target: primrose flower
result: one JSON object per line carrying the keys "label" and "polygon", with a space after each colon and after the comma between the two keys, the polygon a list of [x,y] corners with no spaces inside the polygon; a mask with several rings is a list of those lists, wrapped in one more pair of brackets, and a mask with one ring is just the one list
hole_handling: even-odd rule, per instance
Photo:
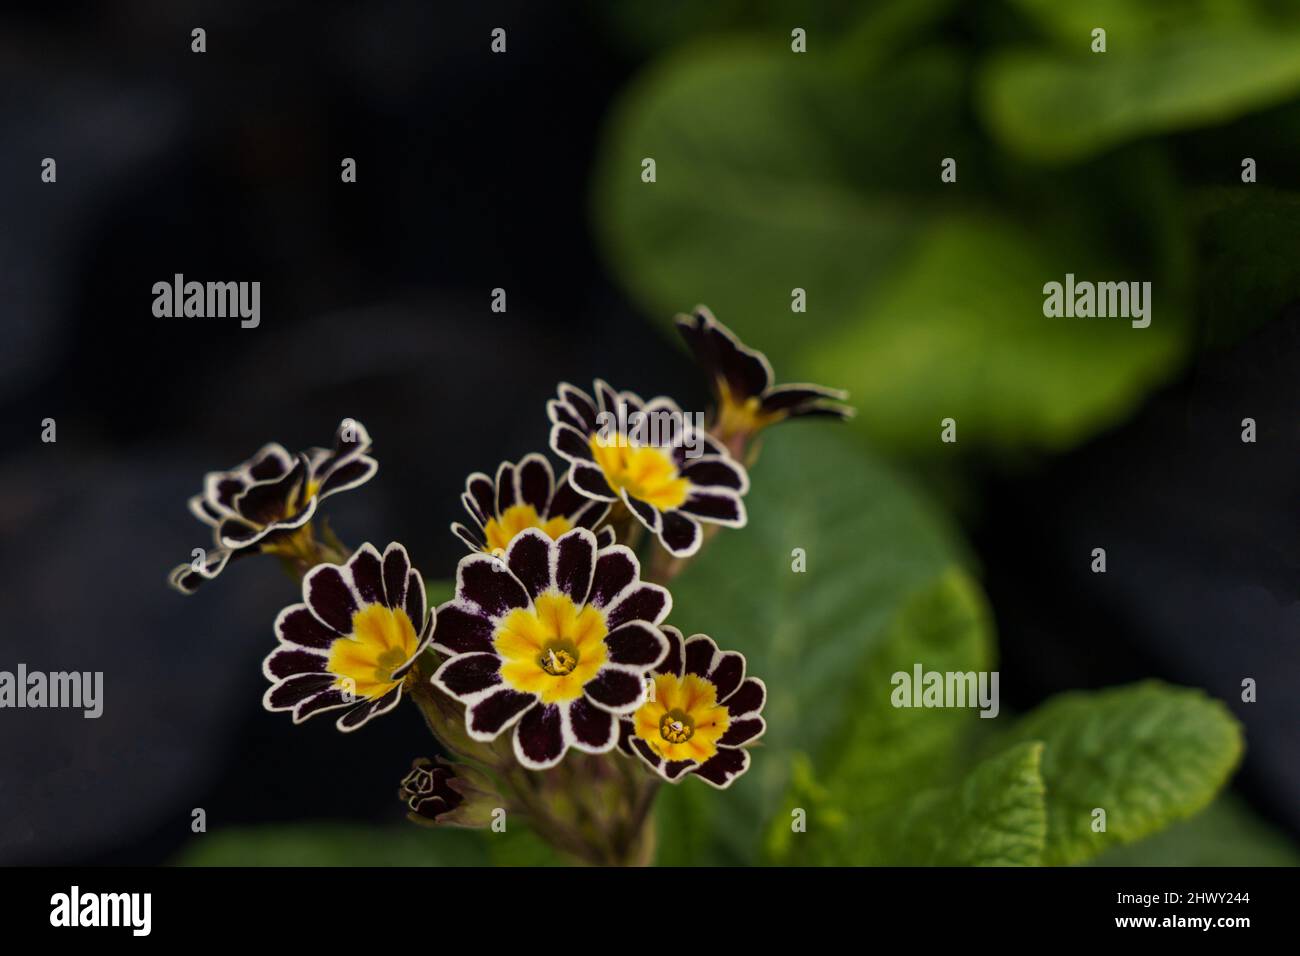
{"label": "primrose flower", "polygon": [[616,714],[630,713],[642,703],[647,691],[647,674],[667,653],[667,641],[657,625],[672,608],[667,589],[640,580],[640,566],[632,550],[618,544],[599,548],[594,533],[581,527],[553,539],[537,528],[528,528],[512,539],[504,555],[475,554],[464,557],[458,566],[455,598],[439,607],[434,647],[448,658],[431,678],[434,686],[466,705],[466,730],[472,739],[489,742],[513,727],[514,755],[525,768],[542,769],[556,765],[570,747],[595,754],[608,751],[617,744]]}
{"label": "primrose flower", "polygon": [[715,432],[724,442],[738,435],[752,435],[771,425],[789,418],[819,416],[844,420],[853,416],[855,410],[842,402],[848,397],[845,391],[809,384],[791,384],[775,386],[773,369],[763,353],[745,346],[731,330],[717,320],[706,307],[699,306],[692,315],[679,315],[676,320],[677,327],[697,361],[711,378],[718,404]]}
{"label": "primrose flower", "polygon": [[551,422],[551,449],[570,462],[569,481],[579,493],[598,501],[621,502],[675,556],[684,557],[696,553],[702,541],[701,521],[742,528],[747,520],[742,498],[750,486],[746,469],[732,458],[724,446],[689,419],[671,399],[661,397],[645,402],[631,392],[616,392],[602,380],[595,381],[595,399],[569,383],[559,385],[557,398],[546,403]]}
{"label": "primrose flower", "polygon": [[437,615],[427,611],[423,577],[412,568],[404,546],[392,542],[381,555],[371,544],[363,544],[344,565],[321,564],[311,569],[303,579],[303,602],[286,608],[276,617],[275,630],[279,645],[264,661],[263,672],[274,685],[265,693],[264,706],[271,711],[292,711],[294,724],[323,711],[345,709],[335,725],[342,731],[353,731],[373,717],[390,711],[398,702],[416,660],[429,645]]}
{"label": "primrose flower", "polygon": [[189,500],[190,510],[198,519],[213,528],[215,547],[207,553],[200,567],[182,563],[168,576],[172,586],[184,593],[193,593],[202,582],[216,577],[233,558],[260,552],[295,556],[302,547],[305,526],[312,520],[319,502],[332,495],[362,485],[377,473],[378,463],[367,454],[372,441],[362,424],[346,418],[337,428],[332,449],[315,447],[293,456],[277,443],[268,443],[251,458],[231,470],[209,472],[205,478],[203,491]]}
{"label": "primrose flower", "polygon": [[767,728],[760,714],[765,702],[765,686],[760,679],[745,677],[745,657],[737,652],[720,652],[712,639],[699,633],[684,641],[679,629],[665,625],[662,629],[670,647],[668,653],[654,671],[654,692],[634,713],[620,720],[620,748],[638,756],[666,780],[678,783],[688,771],[717,788],[726,788],[749,768],[749,753],[743,747],[760,738]]}
{"label": "primrose flower", "polygon": [[[497,469],[495,481],[482,472],[475,472],[468,477],[461,501],[472,522],[471,528],[454,522],[450,529],[474,552],[503,552],[518,533],[527,528],[538,528],[553,539],[579,526],[595,531],[608,514],[609,505],[578,493],[567,481],[567,471],[556,484],[550,462],[543,455],[533,453],[526,456],[516,464],[505,460]],[[596,534],[602,546],[614,543],[613,529],[601,528]]]}

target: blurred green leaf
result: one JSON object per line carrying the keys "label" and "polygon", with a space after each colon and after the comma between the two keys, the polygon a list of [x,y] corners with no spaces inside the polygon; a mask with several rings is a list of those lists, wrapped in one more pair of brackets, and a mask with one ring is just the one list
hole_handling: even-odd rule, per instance
{"label": "blurred green leaf", "polygon": [[935,225],[875,298],[862,308],[863,321],[833,337],[811,336],[800,365],[809,379],[849,388],[861,424],[876,439],[898,448],[919,443],[937,449],[941,419],[955,418],[958,440],[997,450],[1029,445],[1059,451],[1124,416],[1151,384],[1169,376],[1182,357],[1185,328],[1176,303],[1161,295],[1165,287],[1153,286],[1151,327],[1133,330],[1128,320],[1048,318],[1042,314],[1043,285],[1075,271],[1081,280],[1115,273],[1086,267],[1092,257],[1066,254],[1002,219],[953,217]]}
{"label": "blurred green leaf", "polygon": [[[1003,746],[1022,741],[1043,741],[1046,746],[1040,768],[1047,787],[1048,837],[1043,863],[1055,865],[1083,862],[1110,847],[1135,841],[1201,810],[1211,802],[1238,763],[1243,747],[1240,726],[1222,703],[1196,691],[1152,681],[1098,692],[1073,692],[1055,697],[1022,719],[997,742]],[[1093,832],[1093,811],[1098,807],[1106,812],[1106,832]]]}
{"label": "blurred green leaf", "polygon": [[985,866],[1033,866],[1040,862],[1046,841],[1047,815],[1040,765],[1043,747],[1038,741],[1017,745],[978,764],[957,787],[921,795],[895,816],[881,822],[887,856],[878,862],[896,865]]}
{"label": "blurred green leaf", "polygon": [[[897,822],[916,794],[947,783],[959,764],[957,750],[984,723],[971,708],[899,708],[892,705],[893,674],[910,673],[918,662],[928,671],[951,672],[988,671],[992,666],[991,622],[980,591],[965,573],[954,568],[906,599],[880,639],[868,649],[859,667],[857,685],[850,695],[850,707],[836,733],[820,749],[815,776],[812,762],[796,774],[783,814],[778,815],[769,834],[769,854],[779,862],[860,864],[919,862],[927,854],[941,851],[912,844],[913,860],[902,859]],[[799,806],[807,811],[807,834],[792,834],[789,814]]]}
{"label": "blurred green leaf", "polygon": [[522,825],[501,833],[451,828],[435,830],[414,825],[398,827],[374,827],[352,824],[319,823],[225,829],[195,836],[174,862],[185,866],[442,866],[553,865],[558,862],[553,852]]}
{"label": "blurred green leaf", "polygon": [[455,578],[449,579],[425,579],[427,601],[430,608],[434,608],[454,598],[456,585]]}
{"label": "blurred green leaf", "polygon": [[1191,24],[1221,27],[1259,25],[1264,18],[1262,8],[1251,0],[1113,0],[1090,0],[1086,3],[1071,3],[1058,0],[1011,0],[1011,5],[1025,14],[1065,49],[1091,50],[1091,33],[1094,28],[1103,28],[1122,45],[1149,41],[1171,32],[1177,32]]}
{"label": "blurred green leaf", "polygon": [[[971,711],[896,710],[889,705],[890,673],[921,660],[929,667],[980,669],[991,657],[986,607],[962,569],[955,543],[937,517],[894,475],[833,428],[792,425],[771,431],[747,501],[750,521],[743,534],[722,534],[675,580],[672,622],[687,634],[702,632],[747,655],[749,672],[766,680],[770,696],[765,712],[769,730],[754,752],[751,772],[721,794],[693,779],[665,789],[659,799],[660,862],[675,864],[756,862],[762,857],[768,822],[785,811],[792,766],[805,753],[821,767],[833,767],[862,788],[857,806],[868,806],[924,782],[930,762],[945,763],[952,733],[975,717]],[[793,548],[805,549],[807,572],[791,571]]]}
{"label": "blurred green leaf", "polygon": [[[939,420],[957,418],[960,447],[1061,449],[1112,423],[1178,366],[1188,338],[1182,293],[1152,273],[1168,256],[1157,244],[1141,262],[1121,261],[1112,247],[1045,223],[1015,219],[989,185],[1006,177],[994,172],[966,113],[967,77],[960,58],[938,50],[917,54],[883,72],[846,78],[839,70],[735,42],[690,49],[652,68],[627,93],[616,112],[600,162],[595,193],[597,222],[615,271],[650,314],[661,320],[702,301],[752,345],[770,354],[780,380],[811,380],[849,389],[860,412],[854,426],[879,443],[914,454],[939,455]],[[1123,319],[1050,319],[1042,316],[1043,285],[1071,271],[1083,279],[1155,280],[1152,327],[1136,331]],[[957,184],[939,183],[940,160],[960,156]],[[792,288],[808,290],[808,313],[789,312]],[[657,182],[640,182],[641,158],[656,158]],[[1095,201],[1081,196],[1076,206],[1093,209]],[[1144,230],[1163,243],[1164,230]]]}
{"label": "blurred green leaf", "polygon": [[1103,866],[1300,866],[1300,853],[1286,835],[1258,819],[1241,800],[1227,792],[1205,810],[1135,844],[1114,847],[1090,862]]}
{"label": "blurred green leaf", "polygon": [[1087,34],[1080,38],[1079,53],[1065,54],[1035,50],[1014,50],[995,54],[985,63],[979,86],[978,103],[989,127],[1008,148],[1034,160],[1057,162],[1081,159],[1131,138],[1225,122],[1245,113],[1280,103],[1300,91],[1300,32],[1266,27],[1207,26],[1193,20],[1181,22],[1180,27],[1126,40],[1123,34],[1108,34],[1108,53],[1087,53]]}
{"label": "blurred green leaf", "polygon": [[683,41],[696,41],[711,34],[742,30],[765,37],[775,48],[789,52],[793,28],[804,29],[810,55],[822,55],[835,48],[847,37],[854,50],[885,50],[898,45],[907,34],[928,23],[952,6],[956,0],[875,0],[867,5],[858,0],[713,0],[707,4],[694,0],[660,0],[653,4],[629,0],[601,0],[593,6],[625,46],[640,51],[656,51]]}

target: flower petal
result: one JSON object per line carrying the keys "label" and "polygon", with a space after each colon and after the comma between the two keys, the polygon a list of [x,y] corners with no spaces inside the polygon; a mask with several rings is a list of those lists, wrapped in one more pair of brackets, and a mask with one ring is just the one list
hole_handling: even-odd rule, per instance
{"label": "flower petal", "polygon": [[687,459],[680,470],[681,476],[687,478],[695,488],[722,487],[744,495],[749,489],[749,478],[746,469],[732,459],[719,457],[703,457],[696,459]]}
{"label": "flower petal", "polygon": [[747,518],[743,502],[733,492],[716,490],[708,492],[699,491],[693,492],[679,510],[705,521],[739,528],[746,524]]}
{"label": "flower petal", "polygon": [[491,621],[476,607],[469,607],[453,601],[441,605],[437,610],[437,623],[434,632],[433,646],[442,654],[460,654],[493,651]]}
{"label": "flower petal", "polygon": [[609,712],[593,705],[584,697],[580,697],[568,705],[566,714],[573,746],[581,750],[592,753],[601,753],[612,749],[616,741],[616,718]]}
{"label": "flower petal", "polygon": [[732,720],[727,730],[717,742],[719,747],[735,747],[752,742],[762,736],[766,729],[765,720],[761,717],[756,716],[737,720]]}
{"label": "flower petal", "polygon": [[266,691],[263,698],[264,707],[271,711],[291,710],[304,701],[327,690],[333,682],[333,676],[326,674],[298,674],[280,681]]}
{"label": "flower petal", "polygon": [[563,423],[558,423],[552,426],[550,437],[550,447],[560,456],[572,462],[594,462],[594,457],[587,437],[582,434],[570,425]]}
{"label": "flower petal", "polygon": [[477,507],[479,513],[477,517],[484,523],[495,514],[495,488],[493,480],[481,472],[476,472],[467,477],[466,492]]}
{"label": "flower petal", "polygon": [[295,675],[312,674],[327,674],[328,655],[322,652],[282,645],[265,658],[263,669],[265,675],[272,681],[279,681]]}
{"label": "flower petal", "polygon": [[634,553],[623,545],[615,545],[600,551],[597,557],[593,578],[593,584],[587,601],[598,608],[604,608],[609,605],[631,585],[638,580],[640,573],[639,563]]}
{"label": "flower petal", "polygon": [[364,456],[355,460],[341,463],[332,468],[317,490],[316,499],[321,500],[335,494],[361,486],[370,480],[378,472],[378,461],[368,456]]}
{"label": "flower petal", "polygon": [[631,621],[607,634],[605,640],[611,663],[653,668],[663,660],[669,651],[668,640],[659,629],[642,621]]}
{"label": "flower petal", "polygon": [[339,567],[326,564],[313,567],[304,578],[304,596],[313,613],[323,622],[343,634],[351,633],[353,615],[359,610],[359,604],[356,596]]}
{"label": "flower petal", "polygon": [[322,650],[328,649],[343,634],[321,621],[306,604],[296,604],[285,608],[278,615],[275,624],[275,632],[279,640],[287,644],[308,648]]}
{"label": "flower petal", "polygon": [[[393,609],[402,608],[406,601],[407,589],[411,568],[411,563],[405,548],[400,543],[392,542],[386,548],[383,555],[383,576],[386,605]],[[411,621],[417,629],[421,626],[420,621]]]}
{"label": "flower petal", "polygon": [[672,606],[671,594],[662,586],[642,582],[625,590],[606,612],[606,626],[612,630],[631,620],[641,620],[657,625],[666,617]]}
{"label": "flower petal", "polygon": [[756,713],[762,709],[765,703],[766,691],[764,683],[759,679],[750,677],[745,679],[735,693],[728,698],[721,700],[728,710],[730,716],[733,720],[748,715]]}
{"label": "flower petal", "polygon": [[554,476],[550,462],[540,454],[530,453],[521,460],[516,470],[518,486],[518,499],[533,507],[538,516],[545,515],[550,502],[554,485]]}
{"label": "flower petal", "polygon": [[702,528],[697,521],[680,511],[672,511],[662,514],[662,525],[659,535],[660,541],[667,550],[676,557],[688,557],[697,552],[702,544]]}
{"label": "flower petal", "polygon": [[647,685],[638,673],[607,664],[595,677],[584,685],[584,692],[591,702],[613,712],[623,713],[633,710],[643,702],[647,694]]}
{"label": "flower petal", "polygon": [[467,731],[472,738],[482,742],[494,739],[521,717],[524,712],[536,704],[538,699],[535,695],[504,688],[490,693],[467,708]]}
{"label": "flower petal", "polygon": [[500,671],[501,659],[492,653],[474,653],[456,656],[443,663],[430,680],[434,685],[456,699],[461,700],[483,692],[501,683]]}
{"label": "flower petal", "polygon": [[661,513],[652,505],[633,496],[624,488],[621,492],[622,499],[640,522],[653,534],[659,534],[661,525]]}
{"label": "flower petal", "polygon": [[[365,542],[348,560],[347,565],[353,584],[361,601],[368,604],[377,603],[386,604],[383,576],[383,559],[373,545]],[[418,628],[420,622],[414,622]]]}
{"label": "flower petal", "polygon": [[580,607],[586,603],[591,588],[597,550],[596,536],[584,528],[577,528],[564,534],[554,542],[555,563],[554,574],[554,585]]}
{"label": "flower petal", "polygon": [[601,469],[595,465],[583,462],[574,462],[569,471],[569,485],[584,496],[598,500],[612,502],[618,500],[618,496],[610,486]]}
{"label": "flower petal", "polygon": [[748,769],[750,759],[748,750],[720,747],[714,755],[702,764],[691,769],[691,772],[699,776],[715,788],[724,789]]}
{"label": "flower petal", "polygon": [[366,702],[347,711],[336,723],[336,728],[345,733],[354,731],[373,718],[391,711],[401,699],[402,685],[399,683],[381,697]]}
{"label": "flower petal", "polygon": [[680,629],[670,625],[662,625],[660,629],[666,639],[668,646],[667,654],[655,669],[657,673],[674,675],[680,677],[684,675],[684,639]]}
{"label": "flower petal", "polygon": [[527,528],[516,535],[507,548],[506,562],[511,572],[527,591],[529,596],[535,598],[552,586],[552,542],[545,533],[535,528]]}
{"label": "flower petal", "polygon": [[495,490],[495,507],[497,515],[501,515],[517,503],[517,489],[514,465],[508,461],[504,461],[499,464],[494,484]]}
{"label": "flower petal", "polygon": [[567,383],[561,383],[557,390],[560,400],[568,404],[579,416],[585,423],[588,430],[594,432],[598,428],[597,408],[592,398],[583,390]]}
{"label": "flower petal", "polygon": [[516,757],[523,766],[536,770],[546,769],[557,764],[566,752],[569,742],[566,738],[561,706],[554,704],[539,704],[526,712],[515,728],[513,744]]}

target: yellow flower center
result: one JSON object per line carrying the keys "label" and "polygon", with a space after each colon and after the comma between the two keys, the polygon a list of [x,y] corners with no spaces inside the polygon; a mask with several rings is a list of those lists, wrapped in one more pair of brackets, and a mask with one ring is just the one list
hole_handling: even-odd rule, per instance
{"label": "yellow flower center", "polygon": [[419,644],[414,626],[404,610],[392,610],[383,605],[371,604],[353,614],[351,635],[334,641],[330,647],[327,670],[338,678],[332,686],[362,699],[376,699],[391,690],[401,679],[393,674],[410,659]]}
{"label": "yellow flower center", "polygon": [[488,551],[505,550],[516,535],[527,528],[538,528],[554,540],[572,528],[573,524],[564,516],[557,516],[543,522],[534,507],[528,504],[517,504],[510,507],[500,516],[489,519],[485,529]]}
{"label": "yellow flower center", "polygon": [[493,638],[494,649],[503,660],[500,672],[503,680],[515,690],[538,694],[544,703],[568,702],[582,695],[584,685],[596,676],[608,657],[604,639],[608,631],[603,615],[592,606],[577,607],[565,594],[546,593],[536,597],[533,610],[519,608],[511,611],[500,623]]}
{"label": "yellow flower center", "polygon": [[607,440],[597,434],[590,437],[589,444],[596,463],[602,470],[607,481],[617,492],[626,489],[629,494],[652,505],[660,511],[672,510],[684,503],[689,493],[690,481],[679,476],[676,466],[666,452],[656,447],[633,445],[620,433]]}
{"label": "yellow flower center", "polygon": [[726,733],[729,725],[729,714],[726,707],[717,704],[716,689],[712,683],[694,674],[687,674],[682,678],[669,674],[655,675],[654,695],[636,711],[633,719],[634,731],[656,754],[668,761],[692,760],[702,764],[716,753],[718,740]]}

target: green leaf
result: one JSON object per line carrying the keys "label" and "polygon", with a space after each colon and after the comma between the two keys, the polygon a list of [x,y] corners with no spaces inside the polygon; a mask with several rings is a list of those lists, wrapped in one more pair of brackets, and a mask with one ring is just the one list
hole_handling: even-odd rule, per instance
{"label": "green leaf", "polygon": [[1159,833],[1131,845],[1114,847],[1090,862],[1102,866],[1300,866],[1300,851],[1286,835],[1256,817],[1241,799],[1230,793],[1225,793],[1208,808],[1187,820],[1176,823]]}
{"label": "green leaf", "polygon": [[[963,570],[952,535],[922,501],[881,464],[859,451],[840,429],[800,423],[771,430],[746,503],[751,520],[744,532],[720,534],[673,584],[674,610],[670,622],[689,634],[702,632],[747,655],[749,672],[766,680],[768,733],[753,751],[751,771],[727,791],[717,793],[693,778],[663,790],[658,804],[661,863],[752,863],[762,859],[769,822],[785,812],[792,767],[802,754],[862,785],[858,806],[870,806],[915,786],[929,766],[946,764],[951,735],[975,714],[942,710],[895,710],[889,705],[890,673],[919,661],[943,669],[979,670],[991,657],[986,608]],[[792,549],[805,549],[807,571],[792,572]],[[875,761],[892,772],[872,773]]]}
{"label": "green leaf", "polygon": [[1108,53],[1088,54],[1085,38],[1080,38],[1079,52],[1069,55],[1038,50],[1014,50],[993,55],[984,66],[979,84],[978,104],[987,124],[1007,147],[1031,159],[1050,162],[1078,160],[1133,138],[1225,122],[1245,113],[1278,104],[1300,91],[1300,32],[1264,26],[1203,25],[1192,21],[1178,29],[1127,39],[1122,35],[1108,35]]}
{"label": "green leaf", "polygon": [[[1240,726],[1224,705],[1201,692],[1152,681],[1098,692],[1073,692],[1055,697],[1019,721],[998,743],[1040,740],[1046,744],[1041,771],[1047,787],[1048,838],[1043,860],[1047,866],[1083,862],[1110,847],[1135,841],[1203,809],[1211,802],[1238,763],[1243,748]],[[1105,810],[1106,831],[1093,832],[1095,809]]]}
{"label": "green leaf", "polygon": [[456,585],[454,577],[450,579],[426,579],[425,582],[427,599],[429,607],[433,608],[454,598]]}
{"label": "green leaf", "polygon": [[[1012,203],[988,190],[1006,175],[980,142],[965,109],[968,79],[962,60],[944,51],[923,51],[879,73],[848,77],[838,69],[739,41],[693,48],[654,67],[634,84],[615,111],[598,169],[595,194],[597,223],[614,270],[649,314],[662,322],[702,301],[749,343],[771,355],[781,381],[810,380],[848,389],[859,414],[852,427],[879,447],[930,457],[952,448],[937,441],[942,418],[958,419],[960,449],[1062,449],[1119,420],[1148,389],[1171,375],[1184,355],[1187,334],[1183,298],[1173,284],[1157,281],[1152,325],[1138,331],[1123,319],[1051,319],[1042,315],[1044,283],[1072,272],[1085,279],[1161,279],[1164,249],[1134,260],[1091,236],[1011,216]],[[958,184],[939,184],[940,158],[961,157]],[[808,314],[790,314],[791,289],[808,290]],[[656,159],[657,182],[639,179],[643,157]],[[1084,197],[1076,205],[1095,209],[1095,200]]]}
{"label": "green leaf", "polygon": [[195,836],[175,861],[176,865],[197,866],[438,866],[553,865],[558,861],[553,852],[523,826],[500,833],[452,828],[435,830],[412,825],[397,827],[375,827],[353,824],[316,823],[227,829]]}
{"label": "green leaf", "polygon": [[921,445],[935,453],[942,419],[956,419],[958,441],[1006,451],[1022,445],[1060,451],[1123,417],[1153,383],[1168,377],[1183,358],[1185,328],[1176,302],[1153,291],[1151,327],[1135,330],[1126,319],[1046,318],[1042,312],[1044,283],[1076,271],[1081,279],[1116,274],[1081,252],[1070,252],[1034,238],[1028,231],[997,217],[953,217],[935,224],[862,311],[862,321],[834,336],[810,336],[799,367],[809,379],[848,388],[858,412],[857,422],[877,440],[899,448]]}
{"label": "green leaf", "polygon": [[1048,831],[1044,783],[1039,769],[1044,746],[1039,742],[1026,742],[983,761],[955,788],[921,795],[888,823],[886,846],[889,854],[882,862],[897,865],[988,866],[1032,866],[1040,863]]}
{"label": "green leaf", "polygon": [[1252,0],[1161,0],[1157,4],[1144,0],[1090,0],[1086,3],[1063,3],[1058,0],[1013,0],[1012,5],[1026,14],[1064,49],[1090,51],[1092,30],[1101,27],[1124,48],[1136,42],[1146,42],[1186,28],[1190,24],[1223,28],[1260,24],[1265,18]]}

